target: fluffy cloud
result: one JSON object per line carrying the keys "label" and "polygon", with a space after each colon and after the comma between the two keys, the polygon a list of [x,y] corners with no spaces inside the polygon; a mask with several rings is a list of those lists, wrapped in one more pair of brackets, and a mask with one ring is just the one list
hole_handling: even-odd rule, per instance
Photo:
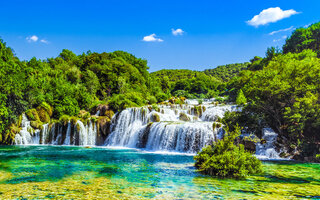
{"label": "fluffy cloud", "polygon": [[145,36],[143,39],[143,41],[148,42],[163,42],[163,40],[159,38],[157,38],[156,34],[150,34],[152,35]]}
{"label": "fluffy cloud", "polygon": [[283,10],[279,7],[274,7],[276,8],[269,8],[264,10],[260,12],[260,14],[254,16],[251,20],[247,21],[247,22],[249,25],[257,27],[261,25],[266,25],[270,23],[273,23],[296,14],[300,14],[298,12],[292,9],[288,10]]}
{"label": "fluffy cloud", "polygon": [[49,41],[45,40],[46,39],[41,39],[40,42],[45,44],[49,44]]}
{"label": "fluffy cloud", "polygon": [[35,35],[28,37],[25,39],[29,42],[37,42],[39,38]]}
{"label": "fluffy cloud", "polygon": [[290,31],[294,29],[294,27],[292,26],[290,27],[285,29],[281,29],[276,31],[274,31],[268,34],[271,35],[272,35],[282,32]]}
{"label": "fluffy cloud", "polygon": [[172,33],[174,36],[183,35],[184,31],[182,29],[178,28],[179,29],[174,30],[176,29],[172,29]]}

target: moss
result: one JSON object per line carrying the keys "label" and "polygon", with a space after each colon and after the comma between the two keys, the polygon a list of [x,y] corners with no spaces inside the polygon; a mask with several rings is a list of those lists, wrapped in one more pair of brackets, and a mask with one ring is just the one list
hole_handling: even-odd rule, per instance
{"label": "moss", "polygon": [[42,102],[40,106],[39,107],[43,108],[49,115],[51,117],[53,113],[53,110],[51,106],[45,102]]}
{"label": "moss", "polygon": [[160,116],[156,113],[152,113],[152,115],[150,117],[150,121],[153,122],[160,122]]}
{"label": "moss", "polygon": [[27,110],[25,114],[26,114],[27,118],[31,121],[39,121],[40,119],[39,117],[36,109],[31,109]]}
{"label": "moss", "polygon": [[80,130],[80,125],[78,124],[76,124],[77,132],[81,131]]}
{"label": "moss", "polygon": [[39,106],[38,108],[37,106],[37,111],[40,121],[47,123],[50,121],[50,117],[48,113],[47,112],[43,107]]}
{"label": "moss", "polygon": [[59,119],[59,123],[63,124],[61,125],[66,125],[70,120],[70,116],[66,115],[62,115]]}
{"label": "moss", "polygon": [[92,123],[96,123],[98,121],[98,117],[94,116],[93,117],[92,115],[90,119]]}
{"label": "moss", "polygon": [[179,115],[179,120],[184,121],[190,121],[190,119],[187,115],[187,114],[181,112]]}
{"label": "moss", "polygon": [[78,117],[82,119],[86,119],[90,118],[90,113],[84,110],[80,110]]}
{"label": "moss", "polygon": [[32,128],[37,129],[42,130],[43,126],[43,123],[39,120],[37,121],[31,121],[30,123],[31,127],[34,127]]}
{"label": "moss", "polygon": [[111,110],[106,110],[103,114],[102,116],[106,116],[111,119],[113,117],[115,113]]}
{"label": "moss", "polygon": [[154,104],[152,105],[152,109],[156,111],[156,112],[160,112],[160,107],[159,109],[158,105]]}
{"label": "moss", "polygon": [[73,116],[70,118],[70,121],[73,126],[74,125],[76,124],[79,119],[77,117]]}

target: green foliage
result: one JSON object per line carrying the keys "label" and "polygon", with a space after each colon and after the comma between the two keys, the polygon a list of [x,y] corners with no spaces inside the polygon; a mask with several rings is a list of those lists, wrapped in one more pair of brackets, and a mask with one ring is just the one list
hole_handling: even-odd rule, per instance
{"label": "green foliage", "polygon": [[235,138],[241,133],[238,126],[234,131],[230,132],[226,132],[224,138],[216,142],[215,141],[211,147],[211,145],[207,146],[200,151],[194,158],[196,162],[195,163],[196,168],[201,172],[212,176],[242,178],[254,174],[262,172],[262,166],[261,162],[253,155],[245,150],[243,144],[235,145]]}
{"label": "green foliage", "polygon": [[219,66],[213,69],[208,69],[203,72],[206,74],[212,76],[216,78],[221,81],[225,82],[229,81],[233,77],[238,75],[240,71],[247,69],[247,68],[249,64],[248,62],[244,63],[238,63],[225,65]]}
{"label": "green foliage", "polygon": [[218,86],[221,82],[214,77],[206,74],[204,72],[188,70],[159,70],[161,71],[154,72],[150,75],[156,80],[160,81],[163,91],[168,91],[175,96],[191,98],[200,97],[198,98],[203,98],[206,96],[200,96],[208,93],[208,91],[212,90],[216,90]]}
{"label": "green foliage", "polygon": [[291,36],[287,39],[285,44],[283,47],[283,52],[286,53],[290,53],[288,52],[295,53],[299,53],[306,49],[310,49],[317,53],[319,57],[320,55],[320,39],[319,41],[320,35],[320,22],[313,24],[306,28],[299,28],[294,31]]}
{"label": "green foliage", "polygon": [[239,105],[244,105],[247,101],[247,100],[242,90],[240,89],[237,96],[236,100],[236,104]]}

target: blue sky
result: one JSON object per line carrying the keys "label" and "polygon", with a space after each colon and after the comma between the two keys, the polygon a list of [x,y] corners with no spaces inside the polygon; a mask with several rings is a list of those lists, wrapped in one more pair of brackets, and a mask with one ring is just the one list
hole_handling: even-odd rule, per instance
{"label": "blue sky", "polygon": [[64,49],[69,49],[78,54],[89,50],[97,52],[111,52],[117,50],[127,51],[137,56],[148,60],[150,71],[154,71],[165,68],[170,69],[183,69],[202,70],[224,64],[247,61],[257,55],[264,56],[267,47],[274,46],[281,47],[294,28],[301,27],[320,21],[320,0],[267,0],[263,1],[241,0],[220,1],[216,0],[165,0],[157,1],[135,0],[121,0],[62,1],[58,0],[38,1],[23,1],[11,0],[1,2],[0,23],[0,36],[8,45],[14,49],[17,56],[23,60],[35,57],[42,59],[50,57],[55,57]]}

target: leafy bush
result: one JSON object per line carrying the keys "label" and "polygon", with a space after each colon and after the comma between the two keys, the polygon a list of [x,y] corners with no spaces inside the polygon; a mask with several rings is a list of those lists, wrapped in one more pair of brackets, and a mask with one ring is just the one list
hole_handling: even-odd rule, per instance
{"label": "leafy bush", "polygon": [[202,151],[197,154],[194,158],[196,162],[195,165],[199,172],[213,176],[224,177],[229,177],[240,178],[245,177],[252,174],[260,173],[262,170],[262,166],[261,162],[253,155],[245,150],[243,144],[236,145],[234,144],[235,138],[240,134],[240,128],[236,126],[235,131],[231,132],[227,131],[223,139],[213,143],[213,145],[206,146]]}
{"label": "leafy bush", "polygon": [[168,96],[164,93],[161,92],[161,93],[156,94],[156,97],[158,102],[162,102],[168,99]]}

